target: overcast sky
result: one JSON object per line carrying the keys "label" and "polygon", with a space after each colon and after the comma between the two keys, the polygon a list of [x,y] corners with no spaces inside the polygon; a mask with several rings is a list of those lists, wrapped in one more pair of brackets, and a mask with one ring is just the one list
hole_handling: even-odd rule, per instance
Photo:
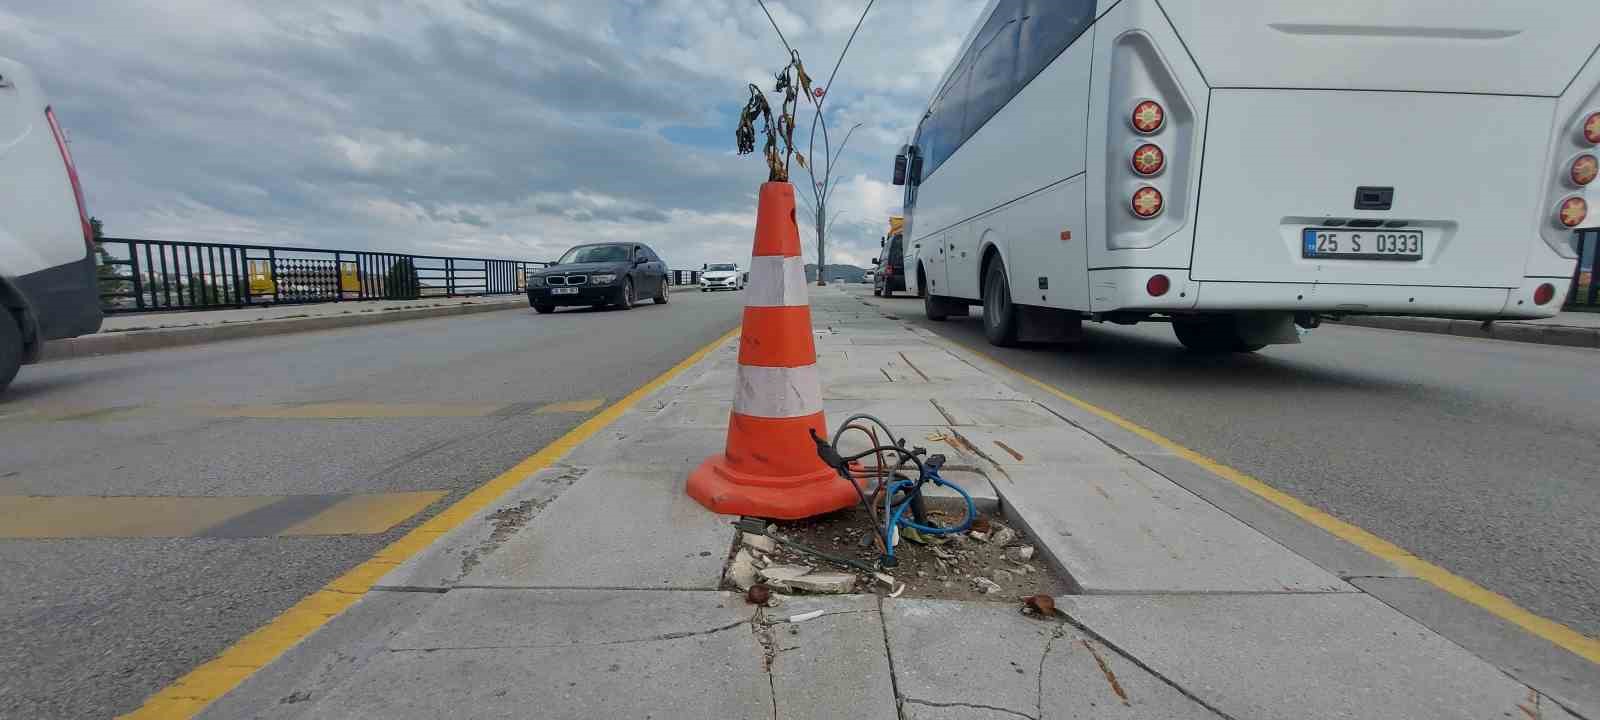
{"label": "overcast sky", "polygon": [[[573,243],[623,239],[649,241],[674,268],[748,257],[755,190],[766,174],[759,155],[736,157],[732,132],[750,80],[769,88],[786,55],[755,0],[436,0],[10,0],[0,10],[0,53],[32,66],[69,131],[92,213],[106,222],[108,234],[155,238],[404,250],[523,259],[551,259]],[[842,177],[829,262],[867,263],[901,194],[888,183],[892,159],[980,8],[981,0],[880,0],[869,15],[829,96],[830,129],[862,122],[836,172]],[[777,0],[768,5],[821,84],[866,0]]]}

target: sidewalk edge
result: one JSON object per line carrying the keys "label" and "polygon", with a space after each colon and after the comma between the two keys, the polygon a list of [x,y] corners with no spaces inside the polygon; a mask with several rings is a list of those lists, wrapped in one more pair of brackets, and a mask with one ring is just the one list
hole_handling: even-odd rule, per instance
{"label": "sidewalk edge", "polygon": [[39,362],[189,346],[232,340],[379,324],[411,320],[474,314],[526,307],[525,302],[519,299],[503,302],[466,304],[416,309],[333,315],[314,317],[240,322],[221,325],[197,326],[103,333],[47,342],[44,346]]}
{"label": "sidewalk edge", "polygon": [[1484,339],[1494,339],[1513,342],[1587,348],[1600,348],[1600,329],[1555,325],[1546,325],[1509,321],[1489,324],[1486,329],[1481,321],[1440,318],[1397,316],[1354,316],[1331,322],[1341,325]]}

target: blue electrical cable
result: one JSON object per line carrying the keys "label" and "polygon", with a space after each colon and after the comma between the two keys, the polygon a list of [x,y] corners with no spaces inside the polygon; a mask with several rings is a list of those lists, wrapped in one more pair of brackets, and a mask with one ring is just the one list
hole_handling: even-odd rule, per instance
{"label": "blue electrical cable", "polygon": [[[894,527],[906,527],[929,535],[946,535],[967,531],[976,517],[975,506],[969,494],[959,486],[944,480],[935,469],[925,468],[919,480],[900,480],[889,485],[884,492],[886,557],[892,562],[894,558]],[[921,494],[921,488],[925,481],[932,481],[935,485],[953,489],[965,501],[966,509],[962,523],[956,526],[945,528],[924,525],[904,517],[904,513]],[[903,489],[909,489],[906,499],[897,504],[892,504],[893,495]]]}

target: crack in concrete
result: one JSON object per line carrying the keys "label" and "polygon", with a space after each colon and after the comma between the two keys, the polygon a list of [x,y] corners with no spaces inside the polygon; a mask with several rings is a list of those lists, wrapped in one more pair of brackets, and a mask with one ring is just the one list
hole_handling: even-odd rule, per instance
{"label": "crack in concrete", "polygon": [[1094,647],[1090,640],[1085,639],[1080,642],[1093,658],[1109,685],[1111,690],[1120,700],[1124,706],[1131,706],[1126,692],[1123,688],[1107,662]]}
{"label": "crack in concrete", "polygon": [[[933,405],[938,412],[943,416],[949,425],[955,426],[960,424],[950,411],[939,403],[937,399],[930,398],[929,402]],[[951,467],[947,465],[946,468]]]}
{"label": "crack in concrete", "polygon": [[897,353],[913,371],[917,373],[926,382],[931,382],[931,380],[927,374],[922,371],[906,356],[905,352],[902,351]]}
{"label": "crack in concrete", "polygon": [[701,630],[663,633],[647,637],[588,643],[577,642],[563,643],[460,646],[421,648],[393,648],[390,652],[418,652],[429,653],[443,651],[470,651],[516,649],[547,649],[589,647],[599,647],[665,641],[707,636],[740,627],[754,622],[752,618],[712,628]]}
{"label": "crack in concrete", "polygon": [[1037,675],[1036,715],[1040,718],[1044,718],[1042,703],[1043,703],[1044,665],[1055,641],[1065,635],[1064,624],[1058,623],[1045,644],[1039,660]]}
{"label": "crack in concrete", "polygon": [[1007,708],[975,703],[956,702],[944,703],[920,700],[904,697],[903,702],[931,707],[946,708],[960,708],[983,709],[1004,713],[1031,720],[1040,720],[1035,716]]}
{"label": "crack in concrete", "polygon": [[1186,698],[1226,720],[1239,720],[1206,701],[1117,645],[1058,607],[1057,611],[1064,617],[1067,624],[1123,658],[1141,670],[1149,674],[1172,688]]}

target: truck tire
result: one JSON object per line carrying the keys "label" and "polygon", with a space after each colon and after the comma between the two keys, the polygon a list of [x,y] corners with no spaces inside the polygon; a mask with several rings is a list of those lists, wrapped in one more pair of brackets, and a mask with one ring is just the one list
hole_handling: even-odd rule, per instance
{"label": "truck tire", "polygon": [[14,314],[0,307],[0,392],[4,391],[16,375],[21,365],[24,351],[22,334]]}
{"label": "truck tire", "polygon": [[923,294],[925,316],[932,321],[945,321],[949,316],[959,314],[964,316],[966,312],[966,304],[941,296],[929,294]]}
{"label": "truck tire", "polygon": [[1002,347],[1011,347],[1017,345],[1018,317],[1017,309],[1011,300],[1007,275],[1003,261],[997,254],[985,271],[986,277],[983,296],[983,318],[985,334],[991,344]]}

